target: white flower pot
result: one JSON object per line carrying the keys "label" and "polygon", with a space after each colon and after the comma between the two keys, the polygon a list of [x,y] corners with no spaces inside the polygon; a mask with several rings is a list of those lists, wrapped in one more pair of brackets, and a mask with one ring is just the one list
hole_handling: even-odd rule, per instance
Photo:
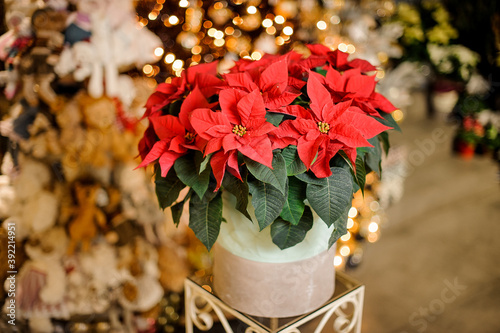
{"label": "white flower pot", "polygon": [[253,223],[234,208],[234,197],[224,194],[224,208],[223,215],[228,222],[222,224],[218,240],[214,248],[215,253],[214,268],[214,291],[219,298],[235,309],[253,316],[266,317],[289,317],[301,315],[314,310],[330,299],[334,291],[335,271],[333,262],[335,246],[328,250],[328,241],[332,231],[316,215],[312,229],[308,232],[304,241],[291,248],[280,250],[272,241],[269,227],[260,232],[250,204],[248,210],[254,221]]}

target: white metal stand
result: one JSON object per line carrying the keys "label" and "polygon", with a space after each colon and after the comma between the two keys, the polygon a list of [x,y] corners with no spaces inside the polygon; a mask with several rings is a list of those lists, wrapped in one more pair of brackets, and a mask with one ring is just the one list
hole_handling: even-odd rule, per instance
{"label": "white metal stand", "polygon": [[[364,285],[354,280],[342,272],[336,272],[336,278],[335,293],[329,301],[316,310],[299,317],[283,318],[262,318],[250,316],[233,309],[222,301],[218,297],[190,279],[185,279],[185,317],[186,333],[193,333],[193,325],[203,331],[208,331],[213,327],[214,319],[220,321],[226,333],[234,333],[227,318],[237,318],[245,328],[244,333],[275,333],[328,332],[345,333],[352,332],[357,333],[361,331],[362,312],[364,297]],[[239,328],[237,332],[243,332]]]}

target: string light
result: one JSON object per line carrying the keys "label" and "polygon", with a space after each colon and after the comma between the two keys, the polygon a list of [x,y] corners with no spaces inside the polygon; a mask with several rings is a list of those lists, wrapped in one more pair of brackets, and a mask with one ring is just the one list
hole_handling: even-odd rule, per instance
{"label": "string light", "polygon": [[161,57],[163,55],[164,51],[164,49],[160,47],[157,47],[154,51],[154,55],[157,57]]}
{"label": "string light", "polygon": [[173,15],[169,17],[168,21],[171,25],[175,25],[179,23],[179,18],[177,16]]}
{"label": "string light", "polygon": [[250,14],[256,14],[257,12],[257,8],[254,6],[249,6],[247,9],[247,13]]}
{"label": "string light", "polygon": [[323,30],[325,30],[327,27],[327,25],[325,21],[318,21],[316,25],[318,29]]}
{"label": "string light", "polygon": [[289,36],[293,34],[293,28],[289,26],[287,26],[283,28],[283,32],[284,34]]}
{"label": "string light", "polygon": [[285,18],[282,16],[281,15],[277,15],[274,20],[277,24],[283,24],[285,22]]}
{"label": "string light", "polygon": [[266,28],[268,28],[272,26],[273,25],[273,21],[271,19],[267,18],[262,21],[262,26]]}

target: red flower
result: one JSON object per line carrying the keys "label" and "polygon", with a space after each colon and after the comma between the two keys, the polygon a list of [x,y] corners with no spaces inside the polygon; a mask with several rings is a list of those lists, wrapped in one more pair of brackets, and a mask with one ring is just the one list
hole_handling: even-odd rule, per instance
{"label": "red flower", "polygon": [[220,188],[225,172],[226,166],[233,175],[241,179],[237,161],[237,151],[251,159],[271,168],[273,158],[270,139],[267,134],[276,129],[272,124],[266,121],[266,112],[263,98],[258,90],[247,93],[237,89],[225,89],[220,92],[219,96],[221,111],[215,112],[209,109],[196,109],[191,116],[191,123],[197,134],[207,141],[204,151],[205,155],[213,153],[210,162],[217,184],[216,191]]}
{"label": "red flower", "polygon": [[331,66],[339,71],[345,71],[350,69],[357,68],[363,73],[377,70],[376,67],[370,64],[368,61],[360,59],[355,59],[351,61],[348,61],[349,54],[338,50],[332,51],[327,47],[323,45],[319,44],[311,44],[307,46],[312,53],[311,57],[320,57],[324,59],[323,65],[327,61]]}
{"label": "red flower", "polygon": [[[211,107],[208,103],[198,87],[194,87],[192,93],[187,96],[182,105],[178,118],[172,115],[160,116],[153,116],[149,118],[151,123],[139,145],[140,154],[143,160],[138,168],[146,166],[158,159],[161,169],[161,175],[165,177],[172,166],[179,157],[185,155],[189,149],[198,150],[202,150],[206,142],[195,134],[194,130],[189,121],[190,114],[194,109]],[[160,140],[155,142],[157,136]]]}
{"label": "red flower", "polygon": [[[281,58],[281,60],[275,62],[266,67],[257,67],[253,71],[228,74],[224,75],[224,78],[230,88],[236,88],[251,92],[257,89],[261,91],[265,107],[272,110],[288,105],[301,93],[295,87],[301,88],[305,83],[301,84],[293,80],[291,86],[289,83],[290,79],[288,75],[288,64],[286,58]],[[269,58],[265,62],[271,62],[274,58]]]}
{"label": "red flower", "polygon": [[[310,75],[307,87],[307,92],[311,100],[310,111],[299,106],[288,107],[284,110],[298,118],[291,120],[285,120],[273,134],[277,137],[283,139],[282,143],[286,143],[291,139],[295,139],[299,156],[303,163],[320,179],[331,175],[329,163],[332,157],[340,150],[344,150],[348,155],[353,165],[355,165],[357,147],[372,147],[367,140],[389,128],[383,125],[374,119],[360,112],[358,108],[351,106],[351,101],[342,102],[335,104],[328,90],[324,87],[316,76]],[[276,145],[274,147],[285,148]]]}
{"label": "red flower", "polygon": [[393,112],[396,108],[383,96],[375,91],[376,81],[374,76],[362,74],[359,69],[351,69],[341,73],[330,67],[327,72],[326,77],[314,72],[309,73],[314,76],[328,88],[335,102],[351,100],[353,106],[356,106],[371,116],[380,117],[379,110],[388,113]]}
{"label": "red flower", "polygon": [[217,71],[217,62],[207,63],[187,68],[182,74],[181,77],[176,77],[172,79],[171,83],[161,83],[157,86],[155,91],[149,98],[145,105],[146,111],[143,117],[155,116],[160,114],[162,108],[174,101],[180,99],[192,87],[197,86],[203,94],[207,98],[215,94],[222,84],[221,80],[216,77]]}

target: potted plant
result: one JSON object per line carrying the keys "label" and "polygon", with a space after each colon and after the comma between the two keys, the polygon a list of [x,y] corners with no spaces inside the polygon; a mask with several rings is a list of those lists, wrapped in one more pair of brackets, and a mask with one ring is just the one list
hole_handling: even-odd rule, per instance
{"label": "potted plant", "polygon": [[[282,56],[266,55],[259,61],[240,59],[228,73],[217,76],[215,63],[192,66],[169,83],[160,83],[146,105],[150,125],[140,143],[141,167],[154,164],[156,171],[156,191],[161,208],[170,207],[174,223],[178,224],[185,204],[189,204],[189,225],[208,250],[217,243],[214,267],[215,289],[220,297],[239,310],[255,315],[274,317],[297,315],[309,311],[325,302],[333,294],[333,252],[328,250],[346,231],[347,215],[354,191],[364,187],[366,173],[372,170],[380,173],[382,149],[389,150],[387,130],[398,127],[390,113],[396,108],[376,90],[375,67],[363,60],[348,60],[348,54],[319,45],[309,45],[310,54],[307,58],[293,51]],[[276,284],[289,288],[277,295]],[[310,292],[313,285],[320,286],[314,293]],[[290,304],[288,297],[299,298]]]}

